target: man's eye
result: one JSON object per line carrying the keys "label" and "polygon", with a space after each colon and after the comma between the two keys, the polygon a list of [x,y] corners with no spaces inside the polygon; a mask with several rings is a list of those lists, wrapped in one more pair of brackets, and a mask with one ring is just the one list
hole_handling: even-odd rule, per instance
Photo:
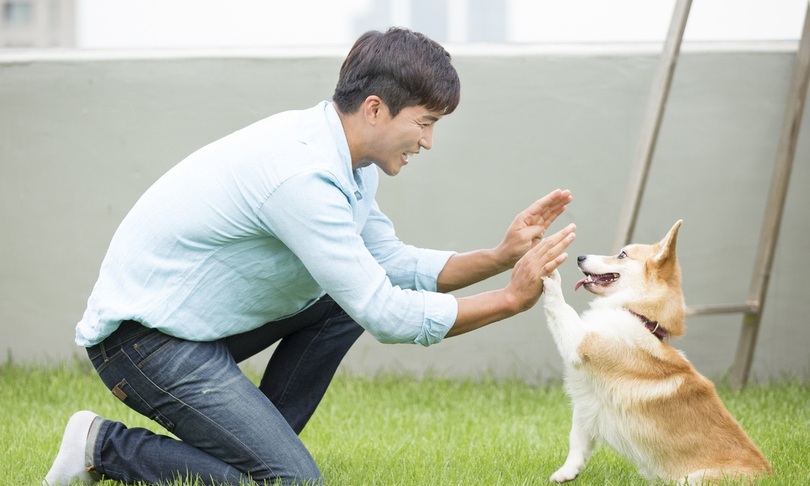
{"label": "man's eye", "polygon": [[627,257],[627,254],[623,251],[616,257],[619,259],[623,259]]}

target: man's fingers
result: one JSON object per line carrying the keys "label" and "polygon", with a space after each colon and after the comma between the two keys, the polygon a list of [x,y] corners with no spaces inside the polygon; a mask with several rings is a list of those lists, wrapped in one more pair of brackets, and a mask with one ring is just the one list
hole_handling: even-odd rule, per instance
{"label": "man's fingers", "polygon": [[576,226],[572,223],[561,230],[545,238],[531,249],[520,259],[515,267],[510,284],[511,288],[515,289],[516,293],[529,301],[529,306],[534,305],[543,289],[541,278],[551,275],[568,257],[566,250],[570,244],[574,241]]}
{"label": "man's fingers", "polygon": [[537,200],[527,208],[526,213],[536,218],[541,216],[545,213],[561,212],[567,204],[571,202],[572,198],[570,190],[563,190],[557,189],[547,195]]}
{"label": "man's fingers", "polygon": [[565,251],[559,255],[553,260],[547,263],[543,267],[542,276],[549,276],[563,263],[568,259],[568,255]]}
{"label": "man's fingers", "polygon": [[[540,244],[536,245],[527,255],[537,265],[544,266],[560,257],[575,238],[576,225],[572,223],[561,230],[541,240]],[[556,265],[560,265],[561,261]]]}
{"label": "man's fingers", "polygon": [[525,228],[535,232],[535,236],[539,235],[542,236],[542,232],[566,209],[566,205],[571,202],[572,198],[570,191],[567,190],[563,191],[558,189],[536,201],[519,215],[518,220],[522,221]]}
{"label": "man's fingers", "polygon": [[[556,246],[568,239],[572,241],[575,234],[576,226],[573,222],[559,231],[545,238],[540,246],[545,248]],[[566,246],[571,243],[569,241],[564,245]]]}

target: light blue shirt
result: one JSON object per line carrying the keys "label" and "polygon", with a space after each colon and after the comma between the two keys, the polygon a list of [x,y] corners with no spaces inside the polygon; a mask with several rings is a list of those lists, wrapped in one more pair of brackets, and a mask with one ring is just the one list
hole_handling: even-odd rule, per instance
{"label": "light blue shirt", "polygon": [[375,338],[385,343],[416,343],[427,346],[441,341],[457,318],[457,302],[452,295],[436,293],[437,276],[453,253],[412,247],[399,241],[389,220],[374,202],[379,178],[375,165],[352,171],[350,152],[340,120],[331,102],[323,102],[308,110],[285,112],[266,118],[200,149],[171,169],[145,192],[119,226],[111,242],[85,312],[76,329],[76,344],[87,347],[101,342],[125,320],[133,320],[179,338],[204,342],[242,333],[301,311],[326,293]]}

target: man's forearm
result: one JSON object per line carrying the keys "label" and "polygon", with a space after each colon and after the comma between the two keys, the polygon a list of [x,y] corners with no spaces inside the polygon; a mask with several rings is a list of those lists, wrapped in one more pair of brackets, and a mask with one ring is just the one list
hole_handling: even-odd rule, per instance
{"label": "man's forearm", "polygon": [[496,250],[488,249],[455,254],[449,259],[437,278],[437,290],[444,293],[463,288],[501,273],[511,268],[510,264],[501,260]]}
{"label": "man's forearm", "polygon": [[[575,238],[575,225],[571,224],[562,230],[540,241],[538,245],[528,251],[514,266],[509,283],[503,289],[490,291],[467,297],[457,298],[458,311],[455,323],[448,333],[448,337],[465,333],[523,312],[535,305],[543,290],[542,277],[550,275],[569,257],[565,251]],[[478,276],[482,279],[504,270],[512,265],[498,263],[495,255],[483,251],[462,254],[450,265],[451,275],[456,271],[462,271],[465,265],[473,265],[475,270],[466,272],[467,279],[462,278],[459,282],[475,281]],[[453,258],[447,261],[449,265]]]}
{"label": "man's forearm", "polygon": [[455,323],[446,336],[451,337],[466,333],[512,316],[526,309],[521,309],[515,300],[508,296],[504,289],[486,292],[468,297],[458,298],[458,315]]}

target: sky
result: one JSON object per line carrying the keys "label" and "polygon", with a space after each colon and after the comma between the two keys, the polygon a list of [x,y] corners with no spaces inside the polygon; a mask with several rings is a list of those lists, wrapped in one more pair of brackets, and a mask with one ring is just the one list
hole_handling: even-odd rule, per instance
{"label": "sky", "polygon": [[[413,27],[414,15],[429,16],[425,10],[437,5],[435,0],[85,0],[77,0],[78,21],[77,32],[77,47],[91,49],[122,48],[211,48],[305,46],[349,46],[363,29],[358,31],[358,19],[377,13],[374,28],[383,29],[390,25]],[[447,7],[446,43],[463,43],[471,41],[469,18],[476,9],[498,1],[502,2],[504,41],[512,43],[555,43],[658,42],[664,41],[676,0],[445,0]],[[794,40],[800,37],[808,0],[693,0],[683,41]]]}

